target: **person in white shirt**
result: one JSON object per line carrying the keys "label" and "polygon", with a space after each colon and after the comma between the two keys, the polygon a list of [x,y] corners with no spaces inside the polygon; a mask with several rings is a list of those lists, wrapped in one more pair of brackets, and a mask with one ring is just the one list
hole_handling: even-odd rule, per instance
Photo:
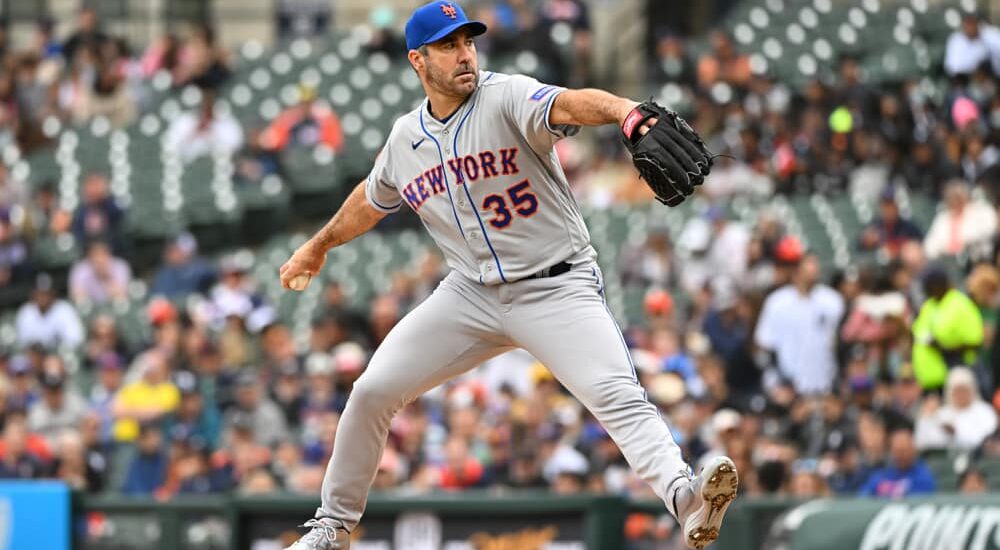
{"label": "person in white shirt", "polygon": [[84,342],[84,327],[75,309],[65,300],[57,299],[51,277],[43,272],[37,277],[31,300],[23,305],[18,311],[15,321],[18,343],[25,347],[35,344],[40,344],[48,348],[64,347],[75,348]]}
{"label": "person in white shirt", "polygon": [[683,288],[690,294],[698,294],[713,277],[726,277],[732,280],[742,280],[748,269],[748,257],[751,235],[749,230],[740,223],[728,220],[724,211],[720,207],[713,206],[707,209],[703,217],[693,218],[686,223],[679,239],[679,247],[685,255],[683,269],[680,270],[680,281]]}
{"label": "person in white shirt", "polygon": [[1000,29],[986,23],[977,12],[967,12],[962,17],[961,28],[953,32],[947,41],[944,64],[945,71],[951,76],[972,74],[984,62],[989,62],[995,75],[1000,75]]}
{"label": "person in white shirt", "polygon": [[69,274],[70,297],[78,305],[86,303],[97,304],[105,304],[113,299],[124,298],[127,293],[127,288],[132,278],[130,267],[125,260],[113,256],[109,244],[103,241],[95,240],[88,244],[86,256],[73,266]]}
{"label": "person in white shirt", "polygon": [[919,450],[942,449],[967,451],[977,449],[998,427],[998,415],[992,406],[984,401],[980,395],[977,382],[971,369],[963,366],[951,368],[947,380],[943,407],[936,396],[930,396],[926,399],[916,422],[915,439]]}
{"label": "person in white shirt", "polygon": [[230,113],[218,111],[215,106],[216,97],[214,91],[204,90],[201,106],[198,112],[185,112],[173,121],[167,129],[164,139],[164,149],[177,154],[182,162],[188,163],[202,156],[219,152],[229,156],[234,155],[244,143],[244,132],[236,120]]}
{"label": "person in white shirt", "polygon": [[987,251],[998,228],[997,214],[993,207],[983,202],[971,200],[968,185],[961,180],[954,180],[945,187],[944,194],[945,208],[937,213],[924,240],[924,247],[927,258],[932,260],[946,256],[955,256],[963,252],[977,255],[979,247]]}
{"label": "person in white shirt", "polygon": [[755,344],[764,351],[774,353],[777,369],[765,377],[765,384],[773,386],[782,379],[789,381],[799,394],[817,394],[831,391],[837,370],[835,344],[839,322],[845,311],[844,299],[834,289],[819,283],[821,271],[818,259],[812,254],[803,257],[791,282],[770,294],[765,301],[754,335]]}

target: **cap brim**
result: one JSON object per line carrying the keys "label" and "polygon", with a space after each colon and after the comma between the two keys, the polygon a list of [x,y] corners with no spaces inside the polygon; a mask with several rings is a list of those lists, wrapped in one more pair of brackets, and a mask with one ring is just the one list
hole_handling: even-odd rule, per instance
{"label": "cap brim", "polygon": [[472,31],[474,37],[483,34],[487,31],[487,27],[484,23],[477,21],[467,21],[453,24],[442,29],[436,33],[425,39],[421,46],[435,42],[444,38],[451,34],[460,28],[467,27]]}

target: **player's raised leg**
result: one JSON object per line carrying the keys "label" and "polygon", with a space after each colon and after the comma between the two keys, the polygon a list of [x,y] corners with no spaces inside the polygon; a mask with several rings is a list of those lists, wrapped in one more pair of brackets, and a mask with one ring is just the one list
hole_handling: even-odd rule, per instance
{"label": "player's raised leg", "polygon": [[694,548],[702,548],[717,538],[723,515],[736,494],[737,474],[732,461],[723,457],[714,461],[698,477],[690,477],[690,469],[657,409],[648,399],[636,376],[624,339],[601,294],[602,278],[597,268],[579,266],[564,275],[515,283],[514,304],[507,322],[511,337],[544,364],[599,420],[622,451],[629,464],[665,503],[681,524],[687,544]]}
{"label": "player's raised leg", "polygon": [[322,503],[314,519],[306,524],[313,529],[292,546],[289,550],[342,550],[348,548],[347,534],[358,524],[366,505],[369,489],[374,479],[387,438],[391,418],[403,406],[428,390],[498,354],[511,349],[510,343],[498,335],[500,324],[496,306],[489,303],[488,290],[477,289],[475,285],[452,272],[433,294],[400,321],[375,352],[366,371],[356,382],[339,423],[337,435],[322,487]]}

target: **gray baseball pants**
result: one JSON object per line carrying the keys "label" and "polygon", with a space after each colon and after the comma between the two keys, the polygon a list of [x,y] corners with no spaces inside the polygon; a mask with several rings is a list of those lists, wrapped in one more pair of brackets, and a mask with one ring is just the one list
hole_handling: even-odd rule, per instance
{"label": "gray baseball pants", "polygon": [[391,418],[399,409],[425,392],[503,352],[520,346],[534,356],[599,420],[622,451],[629,464],[665,503],[671,483],[690,470],[656,407],[648,401],[638,381],[622,334],[603,298],[603,277],[597,264],[589,260],[560,275],[493,286],[484,286],[452,271],[432,294],[400,321],[375,352],[365,372],[355,384],[339,424],[333,451],[322,486],[322,503],[315,517],[332,518],[351,531],[359,522],[386,442]]}

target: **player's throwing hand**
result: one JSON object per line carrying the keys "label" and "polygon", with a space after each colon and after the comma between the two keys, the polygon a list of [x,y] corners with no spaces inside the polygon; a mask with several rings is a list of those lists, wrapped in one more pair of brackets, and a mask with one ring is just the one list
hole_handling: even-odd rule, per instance
{"label": "player's throwing hand", "polygon": [[326,259],[326,251],[311,241],[307,241],[295,251],[291,257],[279,269],[280,280],[283,288],[298,291],[304,290],[310,279],[321,271]]}

